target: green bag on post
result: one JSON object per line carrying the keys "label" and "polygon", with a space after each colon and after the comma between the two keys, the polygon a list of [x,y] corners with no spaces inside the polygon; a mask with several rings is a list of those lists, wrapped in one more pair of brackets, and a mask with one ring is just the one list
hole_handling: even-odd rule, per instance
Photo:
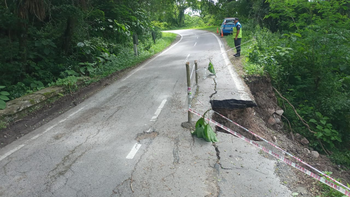
{"label": "green bag on post", "polygon": [[205,141],[210,142],[218,142],[216,135],[210,125],[206,123],[205,122],[204,118],[200,118],[197,122],[195,127],[195,131],[191,134],[194,135],[199,138],[203,138]]}
{"label": "green bag on post", "polygon": [[209,61],[208,69],[211,73],[215,75],[216,74],[213,64],[210,62]]}

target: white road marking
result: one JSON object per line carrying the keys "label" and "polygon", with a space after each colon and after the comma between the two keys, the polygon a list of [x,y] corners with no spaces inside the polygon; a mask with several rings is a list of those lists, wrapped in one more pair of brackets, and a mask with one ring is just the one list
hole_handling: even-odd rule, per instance
{"label": "white road marking", "polygon": [[211,33],[217,40],[220,47],[221,53],[225,61],[226,67],[227,67],[232,78],[234,82],[233,85],[235,85],[238,92],[244,92],[244,94],[239,94],[241,100],[252,100],[246,92],[242,82],[239,77],[237,73],[232,69],[232,65],[228,57],[223,45],[222,44],[221,40],[213,33]]}
{"label": "white road marking", "polygon": [[72,116],[76,114],[80,111],[84,109],[86,107],[83,107],[81,108],[68,116],[68,117],[63,119],[60,121],[58,122],[61,123],[65,121]]}
{"label": "white road marking", "polygon": [[191,76],[190,74],[190,79],[192,79],[193,73],[194,73],[195,65],[192,66]]}
{"label": "white road marking", "polygon": [[171,49],[182,41],[183,37],[183,35],[179,34],[181,37],[179,41],[170,47],[166,50],[161,53],[152,59],[147,62],[143,65],[137,69],[129,75],[123,79],[121,80],[124,81],[137,72],[150,63],[156,59],[160,56],[162,55]]}
{"label": "white road marking", "polygon": [[71,114],[66,118],[68,118],[76,114],[80,111],[84,109],[86,107],[83,107],[81,108],[75,112]]}
{"label": "white road marking", "polygon": [[161,103],[157,110],[156,111],[153,117],[152,117],[150,121],[156,121],[164,106],[167,101],[167,99],[164,99]]}
{"label": "white road marking", "polygon": [[30,139],[33,140],[34,140],[41,136],[43,134],[39,134],[35,135],[35,136]]}
{"label": "white road marking", "polygon": [[186,62],[188,60],[191,54],[188,54],[186,58]]}
{"label": "white road marking", "polygon": [[141,146],[141,144],[137,143],[132,147],[132,148],[128,155],[127,154],[126,159],[133,159],[136,154],[140,148]]}
{"label": "white road marking", "polygon": [[194,46],[196,46],[197,42],[195,42]]}
{"label": "white road marking", "polygon": [[[71,117],[76,114],[80,111],[86,107],[83,107],[81,108],[68,116],[68,117],[60,121],[59,122],[59,123],[53,125],[48,128],[43,132],[32,137],[31,140],[34,140],[38,138],[49,131],[55,127],[60,123],[64,122],[65,121],[70,117]],[[0,161],[7,157],[13,153],[21,149],[21,148],[25,146],[25,144],[23,144],[19,146],[5,154],[6,155],[1,156]]]}
{"label": "white road marking", "polygon": [[19,150],[26,145],[23,144],[19,146],[14,149],[13,149],[2,156],[0,157],[0,161],[1,161],[15,152]]}
{"label": "white road marking", "polygon": [[39,134],[38,134],[31,138],[31,140],[34,140],[41,136],[52,129],[53,128],[57,126],[59,124],[56,124],[48,128],[43,132]]}

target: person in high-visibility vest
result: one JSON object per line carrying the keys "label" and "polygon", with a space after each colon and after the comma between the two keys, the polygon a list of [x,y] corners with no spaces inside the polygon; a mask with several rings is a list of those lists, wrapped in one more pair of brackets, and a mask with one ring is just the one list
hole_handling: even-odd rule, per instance
{"label": "person in high-visibility vest", "polygon": [[238,18],[235,18],[234,22],[235,24],[235,28],[234,26],[233,31],[234,41],[237,53],[233,56],[237,57],[240,57],[241,48],[240,44],[241,46],[242,34],[242,25],[240,23]]}

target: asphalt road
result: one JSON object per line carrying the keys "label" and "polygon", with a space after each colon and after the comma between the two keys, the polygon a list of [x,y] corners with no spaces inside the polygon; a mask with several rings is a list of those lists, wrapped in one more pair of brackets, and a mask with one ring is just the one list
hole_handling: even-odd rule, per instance
{"label": "asphalt road", "polygon": [[[181,35],[180,39],[168,49],[131,72],[123,78],[108,86],[79,105],[43,126],[0,150],[0,196],[65,196],[195,196],[290,196],[291,192],[282,185],[274,173],[275,162],[267,159],[258,154],[258,150],[231,136],[220,134],[218,146],[222,149],[223,165],[232,166],[232,170],[224,170],[215,165],[217,159],[215,150],[211,144],[191,137],[190,133],[179,125],[186,120],[186,85],[185,62],[196,60],[202,65],[207,65],[210,59],[217,64],[225,64],[220,42],[214,34],[197,30],[180,30],[175,32]],[[237,75],[223,69],[217,71],[229,78]],[[233,83],[231,91],[236,91],[239,99],[241,90]]]}

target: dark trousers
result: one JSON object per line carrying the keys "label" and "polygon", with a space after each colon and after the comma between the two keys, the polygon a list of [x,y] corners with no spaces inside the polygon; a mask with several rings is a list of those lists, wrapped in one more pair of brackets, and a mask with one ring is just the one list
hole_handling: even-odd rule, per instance
{"label": "dark trousers", "polygon": [[241,39],[243,38],[237,38],[237,40],[234,40],[235,48],[236,46],[237,54],[241,55],[240,54],[241,50],[241,45],[240,47],[241,43]]}

